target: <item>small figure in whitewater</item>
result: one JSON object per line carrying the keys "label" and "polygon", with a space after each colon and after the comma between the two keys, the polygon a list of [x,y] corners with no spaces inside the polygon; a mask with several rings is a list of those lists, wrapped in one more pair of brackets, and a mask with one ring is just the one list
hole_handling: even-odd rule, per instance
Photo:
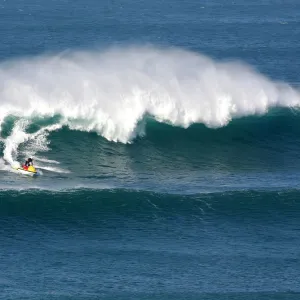
{"label": "small figure in whitewater", "polygon": [[23,166],[24,169],[28,169],[29,166],[33,166],[33,162],[32,158],[28,158],[25,162],[25,164]]}

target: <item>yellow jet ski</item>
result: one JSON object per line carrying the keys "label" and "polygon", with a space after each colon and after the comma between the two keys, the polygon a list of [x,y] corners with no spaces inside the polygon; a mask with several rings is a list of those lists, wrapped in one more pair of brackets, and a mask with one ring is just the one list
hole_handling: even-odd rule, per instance
{"label": "yellow jet ski", "polygon": [[27,167],[23,165],[22,167],[15,167],[14,169],[19,173],[25,175],[34,176],[38,175],[37,171],[35,167],[31,165],[28,167]]}

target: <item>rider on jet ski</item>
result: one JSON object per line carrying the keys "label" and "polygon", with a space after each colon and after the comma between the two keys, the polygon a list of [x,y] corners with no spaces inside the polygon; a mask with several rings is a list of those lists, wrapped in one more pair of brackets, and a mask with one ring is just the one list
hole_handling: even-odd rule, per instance
{"label": "rider on jet ski", "polygon": [[28,158],[25,162],[24,166],[23,167],[27,169],[29,166],[33,166],[33,162],[32,158]]}

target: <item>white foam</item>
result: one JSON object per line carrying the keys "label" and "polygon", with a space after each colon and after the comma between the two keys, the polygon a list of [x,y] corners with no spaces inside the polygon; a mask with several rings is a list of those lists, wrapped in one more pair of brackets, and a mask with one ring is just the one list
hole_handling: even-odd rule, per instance
{"label": "white foam", "polygon": [[61,163],[55,160],[51,160],[44,157],[35,156],[35,161],[37,161],[53,164],[59,164]]}
{"label": "white foam", "polygon": [[[286,84],[273,82],[242,63],[232,62],[221,63],[199,54],[181,50],[160,49],[151,47],[141,47],[112,49],[105,52],[88,52],[66,53],[55,56],[42,56],[34,58],[2,63],[0,67],[0,126],[6,116],[13,115],[29,119],[35,116],[53,116],[59,113],[62,117],[55,126],[59,127],[65,125],[73,129],[85,131],[95,131],[109,140],[128,143],[136,136],[144,133],[143,126],[137,127],[138,122],[147,114],[152,115],[156,120],[180,126],[187,127],[193,123],[203,123],[209,127],[225,126],[233,118],[249,115],[266,113],[270,107],[278,106],[289,107],[299,106],[300,102],[299,92]],[[13,159],[7,153],[15,151],[15,145],[9,142],[13,139],[17,145],[29,138],[20,124],[16,124],[13,135],[5,141],[6,146],[6,159]]]}
{"label": "white foam", "polygon": [[36,132],[31,134],[26,133],[26,129],[30,123],[28,119],[21,119],[16,121],[13,127],[11,134],[7,138],[3,140],[4,144],[4,148],[3,155],[4,160],[10,164],[11,166],[16,167],[20,166],[20,163],[16,159],[17,155],[20,154],[18,151],[19,146],[24,143],[27,145],[25,155],[26,153],[26,157],[34,156],[36,152],[40,152],[49,150],[47,146],[48,142],[46,138],[50,131],[60,128],[60,125],[54,125],[46,126],[40,129]]}
{"label": "white foam", "polygon": [[70,171],[60,168],[56,167],[48,166],[44,166],[36,164],[35,165],[38,170],[45,170],[57,173],[70,173]]}
{"label": "white foam", "polygon": [[6,138],[5,141],[5,147],[3,153],[3,157],[6,161],[12,165],[16,165],[16,167],[19,163],[13,159],[16,156],[18,147],[21,143],[23,143],[29,139],[29,134],[26,133],[25,130],[28,125],[28,120],[24,120],[20,119],[22,120],[16,121],[11,134],[11,135]]}
{"label": "white foam", "polygon": [[5,171],[13,171],[13,170],[10,165],[7,164],[4,159],[0,158],[0,170]]}

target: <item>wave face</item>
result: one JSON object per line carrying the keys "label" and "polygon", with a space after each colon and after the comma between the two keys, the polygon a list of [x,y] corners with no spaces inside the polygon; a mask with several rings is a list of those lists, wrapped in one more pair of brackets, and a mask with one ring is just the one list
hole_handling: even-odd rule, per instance
{"label": "wave face", "polygon": [[[37,167],[43,176],[30,182],[31,188],[55,191],[86,188],[87,189],[131,189],[184,195],[225,191],[256,190],[277,190],[298,188],[299,180],[298,171],[300,167],[300,130],[298,126],[300,117],[298,112],[285,109],[278,109],[260,117],[256,116],[233,120],[228,126],[216,129],[210,129],[201,124],[195,124],[186,129],[160,123],[152,119],[145,119],[145,136],[134,140],[132,144],[114,143],[94,133],[71,130],[65,126],[54,131],[46,130],[57,126],[55,118],[45,118],[41,120],[32,120],[26,128],[19,126],[25,122],[23,119],[8,119],[3,123],[1,151],[6,155],[12,153],[14,161],[23,162],[27,156],[33,156]],[[12,173],[12,169],[6,160],[0,160],[1,178],[0,189],[26,189],[29,181]]]}

